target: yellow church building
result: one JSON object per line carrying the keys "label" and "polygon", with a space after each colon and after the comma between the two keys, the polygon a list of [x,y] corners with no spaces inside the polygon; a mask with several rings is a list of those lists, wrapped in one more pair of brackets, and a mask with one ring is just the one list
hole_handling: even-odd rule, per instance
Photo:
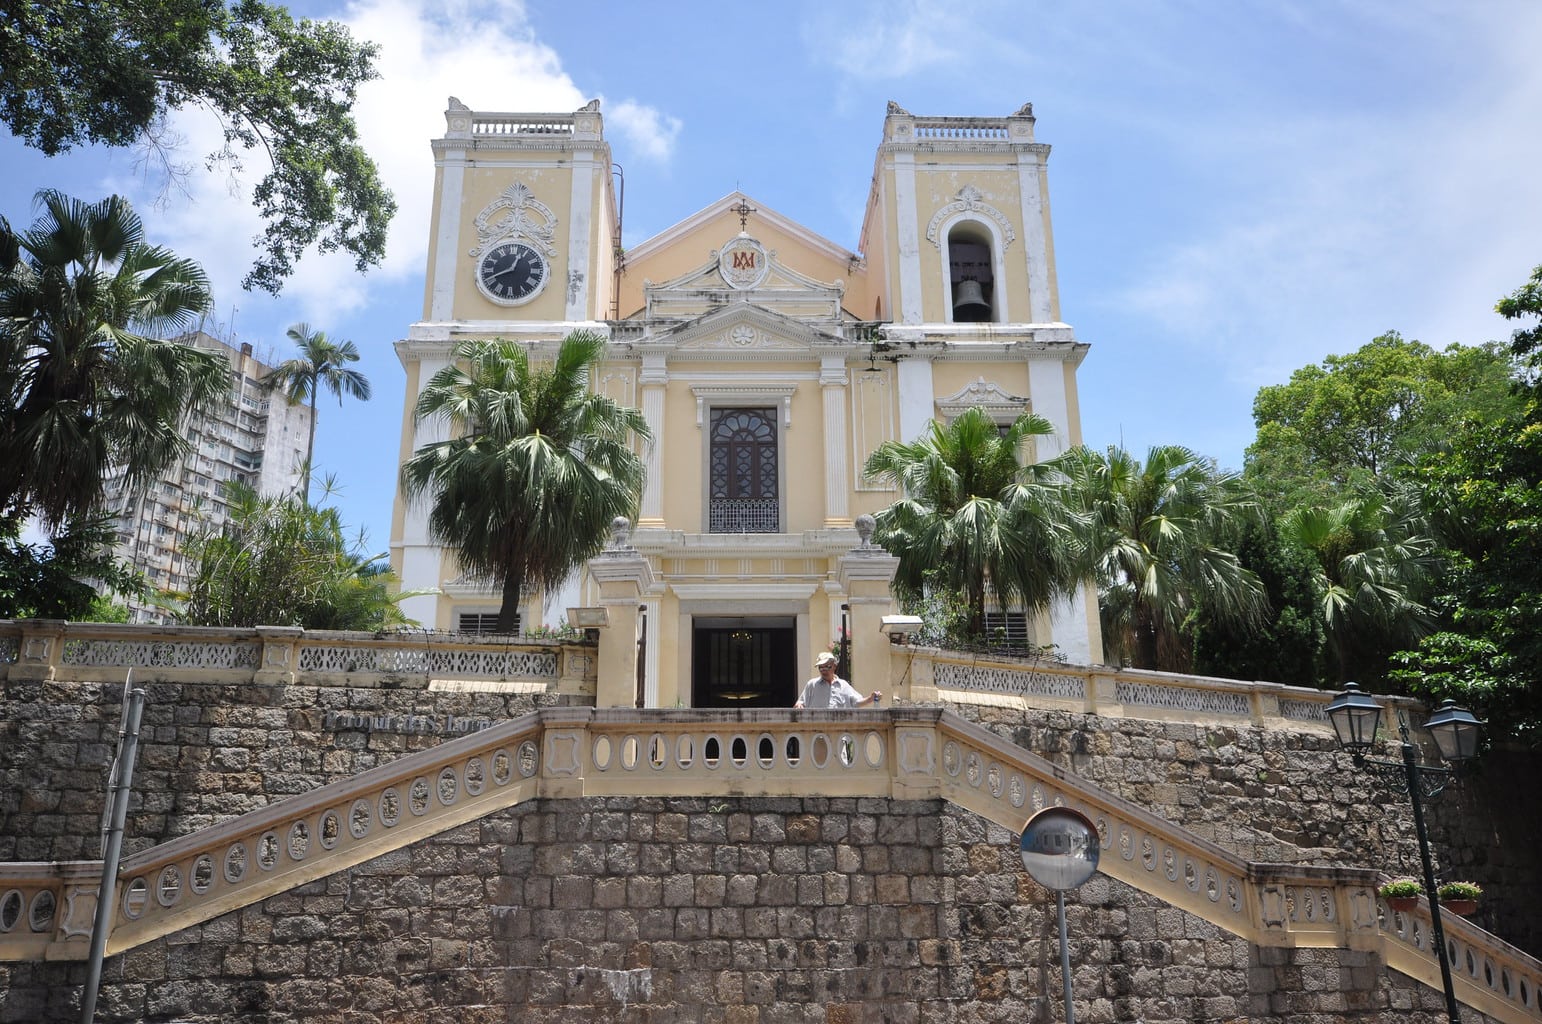
{"label": "yellow church building", "polygon": [[[548,350],[575,328],[604,333],[610,348],[593,387],[644,414],[656,441],[644,451],[648,477],[634,530],[619,540],[637,566],[625,613],[640,634],[639,699],[645,706],[790,706],[814,659],[854,618],[853,603],[893,612],[885,585],[893,560],[863,545],[856,522],[896,501],[896,490],[861,473],[868,455],[885,440],[916,440],[930,423],[980,405],[1005,424],[1027,409],[1050,419],[1058,433],[1039,442],[1039,459],[1081,442],[1075,372],[1089,349],[1059,316],[1047,178],[1048,146],[1035,140],[1031,105],[1005,117],[923,117],[889,104],[858,246],[851,251],[739,192],[724,196],[672,227],[623,252],[611,160],[598,101],[567,115],[475,112],[451,98],[444,136],[434,140],[434,200],[423,316],[395,347],[407,374],[400,456],[446,436],[447,424],[412,419],[419,391],[463,340],[505,338]],[[462,573],[454,553],[429,536],[426,502],[398,499],[392,518],[391,561],[406,588],[437,587],[439,594],[405,600],[403,611],[429,628],[479,630],[492,621],[500,598],[493,583]],[[1040,616],[996,608],[998,624],[1079,664],[1102,661],[1095,594],[1087,593]],[[577,574],[561,594],[529,594],[521,621],[555,623],[570,609],[612,604],[593,569]]]}

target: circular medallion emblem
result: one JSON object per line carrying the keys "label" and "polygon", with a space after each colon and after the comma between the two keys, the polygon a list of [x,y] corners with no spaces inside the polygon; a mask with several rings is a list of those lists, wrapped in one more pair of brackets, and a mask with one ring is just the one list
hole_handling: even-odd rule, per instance
{"label": "circular medallion emblem", "polygon": [[768,271],[768,259],[765,249],[758,241],[741,234],[725,246],[719,253],[720,274],[731,287],[741,290],[755,287],[763,281]]}

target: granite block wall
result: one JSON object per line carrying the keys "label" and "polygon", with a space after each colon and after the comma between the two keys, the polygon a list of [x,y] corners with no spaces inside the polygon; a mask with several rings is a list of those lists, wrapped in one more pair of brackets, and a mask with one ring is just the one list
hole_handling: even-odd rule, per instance
{"label": "granite block wall", "polygon": [[[699,1022],[706,1024],[914,1024],[1061,1021],[1053,899],[1023,874],[1010,833],[940,801],[628,798],[533,802],[488,817],[110,959],[98,1008],[100,1021],[256,1022],[280,1024]],[[1356,951],[1261,949],[1101,875],[1068,898],[1077,1019],[1088,1024],[1436,1022],[1443,1019],[1439,995],[1383,969],[1374,956]],[[0,1024],[77,1020],[83,964],[0,964]]]}

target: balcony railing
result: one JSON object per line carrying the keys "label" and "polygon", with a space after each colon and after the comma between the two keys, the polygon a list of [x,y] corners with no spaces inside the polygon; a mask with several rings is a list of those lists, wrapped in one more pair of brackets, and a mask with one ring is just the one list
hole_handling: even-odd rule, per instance
{"label": "balcony railing", "polygon": [[711,500],[709,512],[709,533],[780,533],[779,501],[774,498],[746,499],[720,499]]}

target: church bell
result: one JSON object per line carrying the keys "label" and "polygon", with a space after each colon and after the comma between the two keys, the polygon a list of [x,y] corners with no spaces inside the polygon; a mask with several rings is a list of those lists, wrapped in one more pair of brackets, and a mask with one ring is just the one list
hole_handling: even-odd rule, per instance
{"label": "church bell", "polygon": [[981,283],[973,278],[964,278],[957,286],[953,311],[955,322],[982,322],[990,319],[991,307],[985,299]]}

